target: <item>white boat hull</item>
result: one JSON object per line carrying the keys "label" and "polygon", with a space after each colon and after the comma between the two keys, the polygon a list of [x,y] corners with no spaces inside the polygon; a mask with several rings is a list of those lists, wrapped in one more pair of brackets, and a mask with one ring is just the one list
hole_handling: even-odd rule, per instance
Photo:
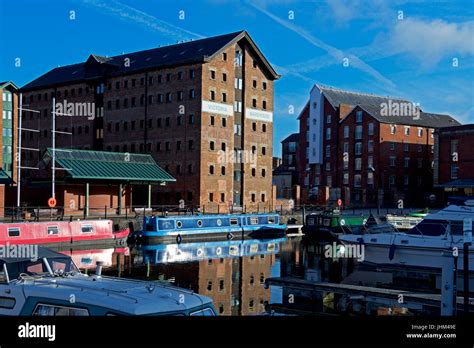
{"label": "white boat hull", "polygon": [[[415,236],[398,233],[392,234],[356,235],[345,235],[340,237],[340,241],[346,244],[364,244],[364,257],[363,262],[379,265],[401,266],[427,268],[442,268],[446,262],[451,262],[454,268],[455,255],[457,255],[457,264],[458,270],[463,270],[463,245],[460,241],[453,243],[438,238]],[[470,245],[469,252],[469,270],[474,272],[474,248]]]}

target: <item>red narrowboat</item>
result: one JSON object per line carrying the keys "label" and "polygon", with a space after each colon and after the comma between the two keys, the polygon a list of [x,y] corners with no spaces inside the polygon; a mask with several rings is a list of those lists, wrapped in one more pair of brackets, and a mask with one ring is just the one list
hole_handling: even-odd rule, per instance
{"label": "red narrowboat", "polygon": [[117,245],[126,245],[126,240],[129,234],[129,229],[114,231],[113,220],[78,220],[76,221],[59,221],[37,222],[20,222],[4,223],[0,224],[0,244],[7,244],[11,245],[20,244],[31,244],[64,245],[65,243],[77,245],[114,242],[113,243]]}

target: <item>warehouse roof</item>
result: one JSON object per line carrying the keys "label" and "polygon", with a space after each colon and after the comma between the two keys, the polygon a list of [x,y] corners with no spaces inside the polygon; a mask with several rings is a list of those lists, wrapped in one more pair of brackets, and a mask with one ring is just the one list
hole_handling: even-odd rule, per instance
{"label": "warehouse roof", "polygon": [[25,85],[22,89],[27,90],[43,87],[49,87],[68,83],[81,82],[103,76],[113,76],[139,72],[151,69],[157,69],[197,63],[204,63],[225,49],[229,45],[241,40],[245,40],[262,64],[262,68],[271,79],[278,79],[279,76],[257,47],[246,31],[240,31],[232,33],[198,40],[190,41],[136,52],[109,57],[92,54],[85,62],[56,68]]}

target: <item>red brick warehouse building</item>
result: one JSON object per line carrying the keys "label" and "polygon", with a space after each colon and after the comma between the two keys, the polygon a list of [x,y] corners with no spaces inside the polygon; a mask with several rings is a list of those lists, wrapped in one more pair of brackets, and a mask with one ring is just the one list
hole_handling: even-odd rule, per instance
{"label": "red brick warehouse building", "polygon": [[56,130],[71,134],[56,133],[57,147],[151,154],[158,164],[178,180],[153,192],[152,204],[177,204],[182,198],[187,203],[215,209],[218,204],[223,208],[232,204],[253,209],[258,206],[270,208],[272,201],[272,186],[271,179],[274,94],[273,83],[279,76],[246,32],[242,31],[234,33],[111,57],[92,55],[84,62],[53,69],[22,88],[25,102],[33,109],[41,110],[41,116],[29,115],[23,120],[29,128],[40,128],[40,133],[25,134],[25,147],[38,147],[42,150],[39,156],[32,152],[24,154],[28,165],[35,165],[46,148],[51,146],[51,119],[52,97],[59,103],[94,103],[95,117],[57,117]]}
{"label": "red brick warehouse building", "polygon": [[310,99],[298,117],[300,122],[299,167],[300,182],[304,188],[303,192],[317,192],[317,200],[321,203],[333,202],[341,198],[346,206],[386,204],[391,206],[400,200],[409,205],[424,203],[425,196],[433,192],[432,171],[434,136],[435,129],[460,125],[452,116],[424,112],[410,101],[404,99],[347,91],[325,86],[315,85],[310,94]]}
{"label": "red brick warehouse building", "polygon": [[438,129],[435,133],[434,166],[434,185],[442,190],[437,194],[442,203],[445,203],[448,196],[474,196],[474,124],[469,124],[465,125]]}

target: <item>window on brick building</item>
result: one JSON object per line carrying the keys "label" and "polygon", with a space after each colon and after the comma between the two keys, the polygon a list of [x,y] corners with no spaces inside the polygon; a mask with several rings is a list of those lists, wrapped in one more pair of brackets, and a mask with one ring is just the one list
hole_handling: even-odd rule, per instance
{"label": "window on brick building", "polygon": [[107,103],[107,109],[110,110],[112,109],[112,101],[109,100]]}
{"label": "window on brick building", "polygon": [[361,158],[355,158],[354,167],[355,170],[359,171],[361,170],[362,160]]}
{"label": "window on brick building", "polygon": [[177,117],[177,126],[181,126],[182,124],[182,116],[180,115],[178,116]]}
{"label": "window on brick building", "polygon": [[136,105],[136,97],[132,97],[131,100],[131,107],[135,107]]}
{"label": "window on brick building", "polygon": [[253,88],[257,88],[257,80],[254,79],[252,82],[252,84]]}
{"label": "window on brick building", "polygon": [[209,148],[212,152],[215,148],[215,144],[214,141],[210,141],[209,144]]}
{"label": "window on brick building", "polygon": [[362,139],[362,125],[359,125],[355,127],[355,139],[358,140]]}
{"label": "window on brick building", "polygon": [[157,142],[156,147],[156,151],[159,152],[161,151],[161,142]]}
{"label": "window on brick building", "polygon": [[227,100],[227,94],[226,93],[222,93],[222,102],[226,102]]}
{"label": "window on brick building", "polygon": [[390,156],[389,161],[390,168],[391,167],[395,167],[396,165],[396,157],[394,156]]}
{"label": "window on brick building", "polygon": [[404,145],[404,152],[409,152],[409,145],[410,144],[406,143]]}
{"label": "window on brick building", "polygon": [[267,103],[264,99],[262,102],[262,109],[266,110],[267,106]]}
{"label": "window on brick building", "polygon": [[257,126],[256,122],[253,122],[252,125],[252,131],[256,131],[257,127]]}
{"label": "window on brick building", "polygon": [[178,91],[177,93],[177,97],[178,101],[182,101],[183,99],[183,93],[184,95],[183,91]]}
{"label": "window on brick building", "polygon": [[195,77],[195,70],[193,69],[189,69],[189,77],[190,79],[194,79]]}
{"label": "window on brick building", "polygon": [[262,132],[266,132],[267,125],[266,124],[262,124]]}
{"label": "window on brick building", "polygon": [[162,82],[162,75],[160,74],[161,75],[157,75],[157,83],[161,84]]}
{"label": "window on brick building", "polygon": [[167,73],[166,76],[166,81],[169,82],[171,81],[171,73]]}
{"label": "window on brick building", "polygon": [[225,82],[227,81],[227,74],[226,73],[222,73],[222,81]]}
{"label": "window on brick building", "polygon": [[267,90],[267,83],[266,82],[262,82],[262,88],[263,90]]}
{"label": "window on brick building", "polygon": [[209,193],[209,202],[213,202],[213,193],[211,193],[213,192]]}
{"label": "window on brick building", "polygon": [[212,175],[214,174],[214,165],[210,165],[209,168],[209,174]]}
{"label": "window on brick building", "polygon": [[373,140],[369,140],[368,143],[368,153],[373,153],[374,149],[374,142]]}
{"label": "window on brick building", "polygon": [[326,140],[331,140],[331,128],[326,128]]}
{"label": "window on brick building", "polygon": [[266,155],[266,148],[267,147],[263,146],[261,151],[262,153],[262,155]]}
{"label": "window on brick building", "polygon": [[362,122],[362,111],[357,111],[356,114],[356,122],[358,123]]}
{"label": "window on brick building", "polygon": [[215,125],[215,116],[211,115],[210,118],[210,125],[213,126]]}
{"label": "window on brick building", "polygon": [[180,80],[184,79],[183,78],[183,72],[181,71],[179,71],[177,75],[177,79]]}
{"label": "window on brick building", "polygon": [[226,144],[227,143],[223,142],[221,144],[221,149],[222,151],[226,151]]}
{"label": "window on brick building", "polygon": [[407,186],[409,185],[409,175],[404,175],[404,185]]}
{"label": "window on brick building", "polygon": [[166,117],[165,120],[165,126],[168,127],[170,126],[170,117]]}
{"label": "window on brick building", "polygon": [[256,202],[256,195],[257,194],[253,193],[251,195],[251,202],[254,202],[252,203]]}
{"label": "window on brick building", "polygon": [[227,54],[228,53],[224,52],[222,54],[222,59],[223,61],[227,61]]}
{"label": "window on brick building", "polygon": [[423,166],[423,159],[419,158],[417,160],[418,168],[422,168]]}
{"label": "window on brick building", "polygon": [[120,109],[120,101],[121,100],[117,99],[115,105],[116,103],[115,107],[116,109]]}
{"label": "window on brick building", "polygon": [[393,151],[394,151],[396,147],[396,143],[394,142],[390,142],[390,150]]}
{"label": "window on brick building", "polygon": [[361,187],[361,174],[357,174],[355,175],[354,176],[354,187]]}
{"label": "window on brick building", "polygon": [[266,169],[262,169],[261,172],[262,177],[265,177],[266,175]]}
{"label": "window on brick building", "polygon": [[256,175],[256,170],[257,169],[253,168],[252,167],[251,172],[252,177],[255,177]]}
{"label": "window on brick building", "polygon": [[396,125],[392,125],[391,124],[390,129],[391,134],[396,134],[396,129],[397,129]]}
{"label": "window on brick building", "polygon": [[418,128],[417,133],[418,137],[422,137],[423,135],[423,129],[422,128]]}
{"label": "window on brick building", "polygon": [[189,140],[188,143],[188,148],[189,150],[193,150],[194,148],[194,144],[193,140]]}
{"label": "window on brick building", "polygon": [[368,126],[368,135],[370,136],[374,135],[374,123],[369,123]]}
{"label": "window on brick building", "polygon": [[211,90],[210,93],[210,100],[215,100],[215,91]]}
{"label": "window on brick building", "polygon": [[123,106],[124,108],[128,108],[128,98],[124,98],[123,102]]}
{"label": "window on brick building", "polygon": [[188,123],[190,124],[194,124],[195,120],[194,114],[190,114],[188,118]]}
{"label": "window on brick building", "polygon": [[331,163],[330,162],[326,162],[325,167],[326,171],[331,171]]}
{"label": "window on brick building", "polygon": [[115,88],[117,89],[120,89],[120,83],[118,80],[115,84]]}
{"label": "window on brick building", "polygon": [[332,122],[332,115],[327,115],[326,118],[326,122],[327,124],[331,124]]}
{"label": "window on brick building", "polygon": [[169,92],[167,93],[166,94],[166,103],[171,103],[172,101],[172,94],[173,93]]}
{"label": "window on brick building", "polygon": [[331,147],[330,145],[326,145],[326,158],[330,158],[331,156]]}
{"label": "window on brick building", "polygon": [[343,130],[344,136],[344,138],[347,138],[345,139],[349,138],[349,126],[344,126],[344,132]]}
{"label": "window on brick building", "polygon": [[193,172],[193,165],[192,164],[188,164],[188,171],[187,169],[188,174],[192,174]]}
{"label": "window on brick building", "polygon": [[225,175],[226,174],[226,170],[225,166],[221,166],[221,175]]}
{"label": "window on brick building", "polygon": [[409,126],[405,126],[404,129],[404,133],[406,136],[410,135],[410,128]]}
{"label": "window on brick building", "polygon": [[459,167],[457,164],[451,164],[451,179],[458,179]]}
{"label": "window on brick building", "polygon": [[355,154],[357,155],[361,155],[362,153],[362,144],[361,142],[357,142],[356,144],[355,142]]}
{"label": "window on brick building", "polygon": [[214,70],[210,70],[210,79],[215,80],[216,72]]}
{"label": "window on brick building", "polygon": [[222,117],[221,122],[222,127],[226,127],[226,118],[224,117]]}
{"label": "window on brick building", "polygon": [[170,142],[168,141],[166,142],[165,143],[165,149],[166,151],[170,151]]}
{"label": "window on brick building", "polygon": [[254,97],[254,99],[252,99],[252,105],[253,107],[257,107],[257,101]]}

